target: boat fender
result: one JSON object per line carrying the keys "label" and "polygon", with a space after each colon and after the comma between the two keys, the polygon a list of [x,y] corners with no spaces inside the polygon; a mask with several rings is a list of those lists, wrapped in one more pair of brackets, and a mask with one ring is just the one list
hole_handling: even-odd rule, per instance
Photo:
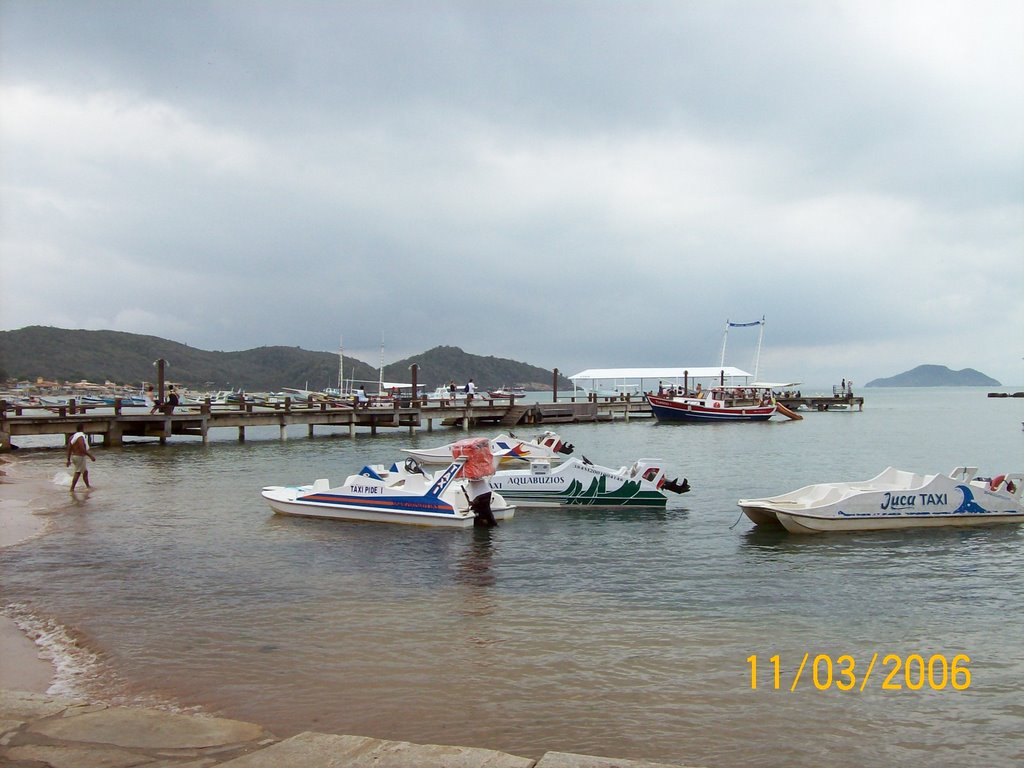
{"label": "boat fender", "polygon": [[1001,474],[993,477],[990,481],[989,486],[990,491],[997,491],[1002,484],[1005,479],[1005,474]]}

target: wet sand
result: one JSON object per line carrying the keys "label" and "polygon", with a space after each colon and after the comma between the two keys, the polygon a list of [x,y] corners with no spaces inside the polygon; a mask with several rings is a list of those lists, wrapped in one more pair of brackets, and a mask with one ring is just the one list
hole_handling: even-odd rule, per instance
{"label": "wet sand", "polygon": [[[0,548],[13,547],[45,533],[47,526],[46,519],[35,514],[41,494],[61,493],[60,489],[39,479],[19,477],[17,462],[0,456]],[[7,616],[0,614],[0,688],[45,693],[53,682],[56,669],[51,662],[41,657],[39,647]]]}

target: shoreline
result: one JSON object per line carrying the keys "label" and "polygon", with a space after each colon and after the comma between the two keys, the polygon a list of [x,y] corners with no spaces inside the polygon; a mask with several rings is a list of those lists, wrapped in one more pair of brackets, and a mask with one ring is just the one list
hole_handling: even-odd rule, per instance
{"label": "shoreline", "polygon": [[[274,736],[265,726],[207,714],[199,707],[186,711],[137,700],[119,705],[69,690],[63,685],[60,664],[43,641],[50,629],[35,624],[22,605],[11,603],[0,606],[0,764],[8,758],[47,761],[52,754],[70,753],[84,765],[105,765],[112,755],[143,755],[169,766],[195,766],[199,757],[204,764],[257,768],[279,765],[344,766],[348,768],[371,768],[379,763],[478,768],[687,768],[683,765],[550,751],[535,759],[486,748],[429,743],[416,743],[308,730],[286,738]],[[65,488],[59,476],[49,480],[42,473],[25,475],[19,461],[0,456],[0,551],[48,534],[52,524],[45,515]]]}
{"label": "shoreline", "polygon": [[[45,649],[36,643],[35,638],[21,628],[0,606],[0,688],[24,690],[45,695],[56,681],[57,669],[55,660],[46,656]],[[0,457],[0,549],[12,547],[46,534],[50,526],[49,522],[36,513],[40,507],[37,500],[47,488],[42,479],[25,479],[18,475],[18,462],[5,457]]]}

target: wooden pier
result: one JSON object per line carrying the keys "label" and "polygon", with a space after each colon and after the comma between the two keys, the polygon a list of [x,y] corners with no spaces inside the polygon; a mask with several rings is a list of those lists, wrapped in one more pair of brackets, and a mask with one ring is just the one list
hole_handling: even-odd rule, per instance
{"label": "wooden pier", "polygon": [[243,441],[248,427],[278,427],[280,439],[287,439],[287,427],[306,424],[309,438],[317,427],[344,428],[353,437],[361,427],[374,435],[381,429],[406,428],[411,435],[424,426],[431,432],[435,422],[468,428],[490,422],[507,429],[522,424],[544,424],[623,420],[651,417],[647,403],[630,398],[542,403],[517,403],[513,400],[479,398],[468,406],[397,400],[360,407],[338,402],[285,402],[272,405],[244,401],[232,406],[211,405],[208,401],[200,405],[178,406],[170,413],[152,413],[141,407],[80,406],[73,400],[62,406],[17,406],[0,399],[0,452],[11,450],[17,436],[61,435],[66,440],[82,425],[91,440],[106,447],[121,446],[128,437],[153,438],[162,443],[175,436],[194,436],[208,442],[211,429],[237,429],[238,440]]}
{"label": "wooden pier", "polygon": [[[355,407],[347,403],[327,401],[268,404],[247,401],[228,406],[205,404],[177,406],[172,413],[151,413],[142,407],[76,405],[74,400],[59,406],[16,405],[0,399],[0,453],[12,450],[17,436],[59,435],[67,441],[81,423],[92,441],[110,447],[123,445],[126,437],[157,439],[161,444],[175,436],[193,436],[207,443],[212,429],[235,429],[239,441],[244,441],[247,427],[278,427],[280,439],[287,439],[288,426],[306,425],[308,437],[314,437],[315,427],[344,428],[353,438],[359,429],[368,429],[373,436],[381,429],[407,429],[410,435],[423,428],[431,432],[435,424],[466,428],[489,423],[506,430],[523,424],[534,425],[650,419],[653,415],[645,399],[627,396],[572,398],[526,404],[506,399],[477,398],[468,406],[423,401],[398,400]],[[778,401],[792,410],[800,408],[815,411],[863,410],[864,399],[849,392],[837,392],[830,396],[779,396]]]}
{"label": "wooden pier", "polygon": [[791,410],[796,411],[802,409],[821,412],[832,411],[863,410],[864,397],[853,395],[852,391],[837,386],[833,388],[833,395],[796,396],[789,393],[784,393],[776,397],[777,401]]}

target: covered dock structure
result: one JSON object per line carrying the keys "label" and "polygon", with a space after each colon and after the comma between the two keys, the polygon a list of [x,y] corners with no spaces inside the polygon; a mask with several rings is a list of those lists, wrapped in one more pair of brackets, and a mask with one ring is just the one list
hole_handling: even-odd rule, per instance
{"label": "covered dock structure", "polygon": [[587,369],[569,377],[576,389],[591,394],[640,394],[652,391],[656,392],[660,388],[689,389],[698,382],[704,387],[716,384],[742,386],[754,386],[752,374],[732,366],[705,366],[701,367],[645,367],[623,368],[597,368]]}

